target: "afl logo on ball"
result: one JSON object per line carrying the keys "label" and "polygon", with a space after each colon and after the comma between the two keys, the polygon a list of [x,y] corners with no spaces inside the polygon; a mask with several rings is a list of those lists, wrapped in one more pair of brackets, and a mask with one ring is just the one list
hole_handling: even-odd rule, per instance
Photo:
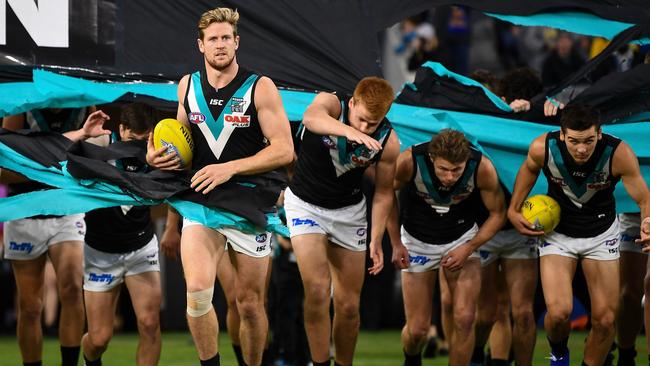
{"label": "afl logo on ball", "polygon": [[205,115],[201,113],[195,112],[191,112],[188,116],[190,122],[195,124],[199,124],[205,122]]}

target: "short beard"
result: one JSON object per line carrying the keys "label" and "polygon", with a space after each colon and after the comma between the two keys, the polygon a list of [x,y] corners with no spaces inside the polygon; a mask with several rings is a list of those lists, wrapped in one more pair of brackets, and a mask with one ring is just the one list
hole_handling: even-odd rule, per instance
{"label": "short beard", "polygon": [[205,58],[206,62],[214,69],[218,71],[222,71],[228,68],[233,62],[235,58],[234,55],[231,59],[224,64],[223,65],[219,65],[207,58]]}

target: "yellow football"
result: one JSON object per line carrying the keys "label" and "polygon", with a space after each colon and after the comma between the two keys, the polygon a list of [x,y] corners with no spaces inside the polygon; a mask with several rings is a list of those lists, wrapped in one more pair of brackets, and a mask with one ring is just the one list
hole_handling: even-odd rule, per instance
{"label": "yellow football", "polygon": [[560,221],[561,210],[559,204],[552,198],[546,195],[535,195],[528,198],[523,204],[520,211],[525,218],[532,224],[535,226],[535,230],[542,230],[546,233],[553,231]]}
{"label": "yellow football", "polygon": [[166,147],[166,154],[175,154],[181,159],[181,165],[183,169],[190,167],[193,155],[193,149],[194,147],[190,129],[175,119],[168,118],[158,122],[154,129],[153,140],[155,149],[159,149],[162,147]]}

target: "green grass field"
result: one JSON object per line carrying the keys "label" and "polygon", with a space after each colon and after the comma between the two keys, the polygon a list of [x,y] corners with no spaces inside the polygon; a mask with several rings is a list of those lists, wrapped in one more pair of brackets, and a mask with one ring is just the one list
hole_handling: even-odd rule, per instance
{"label": "green grass field", "polygon": [[[361,332],[358,343],[355,362],[355,366],[398,366],[402,364],[402,358],[399,331],[382,331],[380,332]],[[188,333],[173,333],[165,332],[163,336],[162,352],[160,365],[181,365],[198,364],[196,354]],[[133,334],[118,334],[113,339],[103,358],[104,365],[133,365],[137,343],[137,336]],[[3,336],[0,339],[0,365],[21,365],[20,356],[15,337]],[[587,333],[581,332],[574,332],[570,338],[571,360],[571,365],[581,365],[584,340]],[[46,338],[44,348],[44,365],[51,365],[60,364],[58,342],[52,338]],[[544,333],[539,333],[534,358],[534,365],[546,365],[549,350]],[[227,335],[223,334],[220,339],[222,358],[222,365],[236,365]],[[645,337],[638,337],[637,342],[637,365],[643,365],[647,363],[647,349]],[[442,366],[447,365],[447,358],[440,357],[433,359],[425,359],[423,364],[429,366],[438,365]]]}

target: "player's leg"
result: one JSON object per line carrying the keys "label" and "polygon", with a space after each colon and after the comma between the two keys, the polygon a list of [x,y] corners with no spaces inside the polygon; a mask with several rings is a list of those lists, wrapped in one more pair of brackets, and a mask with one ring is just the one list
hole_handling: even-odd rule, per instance
{"label": "player's leg", "polygon": [[326,236],[322,234],[306,234],[292,237],[291,240],[302,280],[305,294],[304,305],[304,320],[309,346],[314,363],[321,363],[329,360],[331,327],[330,314],[331,288],[331,280],[327,253],[328,241]]}
{"label": "player's leg", "polygon": [[642,247],[634,242],[640,237],[640,215],[631,213],[619,214],[621,235],[620,244],[620,300],[616,323],[618,347],[618,366],[633,365],[636,356],[635,341],[643,324],[644,311],[642,305],[642,298],[644,294],[644,279],[640,277],[638,273],[646,273],[646,267],[647,255],[641,251]]}
{"label": "player's leg", "polygon": [[42,361],[42,336],[41,319],[43,307],[43,284],[46,255],[44,254],[34,259],[28,260],[12,260],[12,266],[16,283],[18,311],[17,312],[17,338],[22,358],[25,363]]}
{"label": "player's leg", "polygon": [[480,262],[478,258],[470,257],[466,261],[462,269],[458,271],[450,271],[445,269],[445,276],[448,282],[451,296],[453,303],[453,330],[450,347],[450,365],[465,365],[469,364],[474,347],[475,341],[474,329],[476,314],[476,306],[480,292],[481,276]]}
{"label": "player's leg", "polygon": [[498,271],[496,287],[496,319],[489,336],[490,359],[493,366],[500,366],[508,363],[512,341],[512,327],[510,313],[510,300],[504,272],[503,271],[503,262],[501,262],[501,269]]}
{"label": "player's leg", "polygon": [[63,365],[76,365],[78,361],[82,335],[84,331],[85,319],[82,288],[83,274],[83,241],[63,241],[48,247],[49,255],[57,276],[57,285],[61,306],[59,333]]}
{"label": "player's leg", "polygon": [[160,357],[161,349],[160,313],[161,299],[161,292],[160,271],[149,271],[135,275],[129,275],[125,278],[125,282],[130,294],[131,299],[137,320],[139,336],[139,340],[136,359],[136,365],[140,366],[149,365],[157,365]]}
{"label": "player's leg", "polygon": [[531,365],[536,338],[536,327],[533,310],[535,293],[538,279],[538,259],[512,259],[506,258],[502,260],[502,266],[506,281],[511,305],[511,310],[513,322],[512,345],[516,364],[522,366]]}
{"label": "player's leg", "polygon": [[157,365],[160,357],[161,347],[160,313],[161,303],[161,287],[158,242],[155,235],[148,244],[142,248],[127,255],[125,259],[126,265],[125,283],[129,291],[136,317],[139,335],[139,340],[136,358],[136,365],[140,366],[147,365]]}
{"label": "player's leg", "polygon": [[359,309],[360,297],[365,271],[365,251],[353,251],[330,242],[327,253],[330,264],[334,297],[334,316],[332,330],[332,334],[335,350],[335,362],[343,366],[352,365],[359,330],[360,320]]}
{"label": "player's leg", "polygon": [[609,351],[614,338],[614,324],[619,302],[619,284],[620,286],[619,264],[619,260],[605,260],[583,259],[582,264],[583,270],[588,287],[591,301],[591,329],[585,347],[585,363],[589,365],[602,365]]}
{"label": "player's leg", "polygon": [[243,249],[243,242],[232,238],[231,234],[226,234],[232,246],[228,253],[235,268],[236,277],[235,282],[235,292],[238,311],[240,315],[240,337],[244,361],[249,365],[260,365],[268,334],[268,321],[265,309],[265,301],[268,266],[270,259],[270,233],[257,235],[258,240],[252,239],[253,243],[259,243],[257,250],[249,248],[247,250]]}
{"label": "player's leg", "polygon": [[541,252],[540,263],[540,270],[541,280],[547,311],[544,321],[545,328],[549,342],[551,346],[552,357],[559,359],[568,355],[568,351],[567,345],[570,332],[570,317],[573,305],[572,279],[575,273],[578,259],[554,254],[550,255],[545,255]]}
{"label": "player's leg", "polygon": [[409,366],[414,365],[421,365],[421,352],[426,342],[431,324],[433,294],[437,279],[437,270],[431,270],[422,272],[412,272],[402,271],[402,289],[406,322],[401,334],[403,348],[405,355],[405,365]]}
{"label": "player's leg", "polygon": [[452,298],[449,287],[447,279],[445,275],[445,271],[438,271],[440,291],[441,320],[442,327],[444,332],[445,339],[448,345],[450,343],[452,338],[453,332],[453,315]]}
{"label": "player's leg", "polygon": [[119,284],[106,289],[89,288],[87,283],[84,287],[84,297],[88,327],[87,333],[83,335],[82,340],[83,355],[85,362],[88,366],[101,364],[101,356],[106,350],[113,334],[114,320],[117,303],[121,286]]}
{"label": "player's leg", "polygon": [[494,260],[488,263],[483,263],[481,270],[481,276],[480,293],[477,305],[477,314],[475,330],[475,344],[472,357],[472,364],[483,364],[484,360],[484,348],[490,336],[493,326],[497,319],[497,311],[499,294],[497,290],[497,283],[499,280],[499,260]]}
{"label": "player's leg", "polygon": [[228,308],[226,317],[227,331],[232,344],[233,350],[237,359],[238,365],[243,366],[244,364],[241,348],[241,343],[239,338],[240,324],[240,317],[237,309],[235,292],[234,288],[235,278],[235,271],[230,259],[229,255],[223,255],[219,263],[217,270],[217,278],[220,284],[226,298]]}
{"label": "player's leg", "polygon": [[188,325],[196,347],[199,358],[204,361],[218,359],[218,322],[215,311],[212,305],[212,297],[218,264],[224,252],[226,238],[210,228],[185,220],[181,238],[181,256],[187,291],[187,313]]}

